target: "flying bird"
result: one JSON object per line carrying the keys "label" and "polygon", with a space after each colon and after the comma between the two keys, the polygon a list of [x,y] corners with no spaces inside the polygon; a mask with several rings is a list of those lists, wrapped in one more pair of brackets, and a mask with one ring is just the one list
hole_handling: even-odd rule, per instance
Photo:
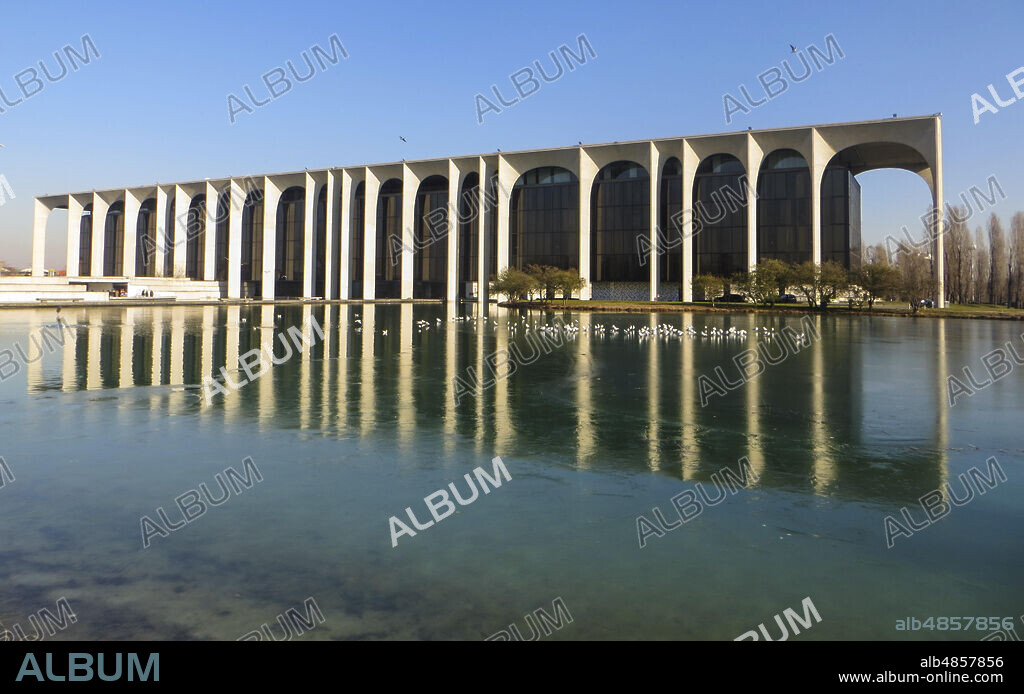
{"label": "flying bird", "polygon": [[400,136],[400,140],[403,142],[407,143],[407,141],[405,137],[404,136]]}
{"label": "flying bird", "polygon": [[791,52],[794,53],[798,52],[798,50],[794,45],[790,44]]}

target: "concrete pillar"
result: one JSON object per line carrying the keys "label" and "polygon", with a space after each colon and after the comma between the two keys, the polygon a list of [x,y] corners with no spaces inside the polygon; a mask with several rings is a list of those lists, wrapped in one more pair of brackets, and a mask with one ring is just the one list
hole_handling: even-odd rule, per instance
{"label": "concrete pillar", "polygon": [[339,241],[340,215],[339,182],[338,177],[333,171],[328,171],[326,177],[326,184],[327,188],[325,213],[326,221],[325,247],[319,251],[324,254],[324,298],[329,300],[338,299],[338,285],[337,252]]}
{"label": "concrete pillar", "polygon": [[377,212],[379,201],[380,182],[378,177],[368,167],[365,170],[364,249],[363,300],[375,300],[376,262],[376,240]]}
{"label": "concrete pillar", "polygon": [[219,220],[219,193],[214,185],[208,182],[205,186],[206,204],[206,211],[204,223],[204,243],[202,276],[205,281],[214,281],[216,277],[216,231]]}
{"label": "concrete pillar", "polygon": [[693,302],[692,282],[693,272],[693,252],[694,234],[696,233],[693,194],[693,186],[697,167],[699,163],[699,158],[688,143],[684,140],[682,148],[681,165],[682,200],[682,276],[681,299],[685,302]]}
{"label": "concrete pillar", "polygon": [[123,275],[130,279],[136,278],[137,230],[139,214],[143,200],[141,196],[125,188],[124,195],[124,232],[123,255]]}
{"label": "concrete pillar", "polygon": [[237,179],[231,179],[230,183],[229,228],[228,251],[228,270],[227,293],[228,298],[237,299],[241,298],[241,268],[242,246],[242,219],[245,200],[248,192]]}
{"label": "concrete pillar", "polygon": [[459,205],[460,171],[452,159],[448,159],[448,191],[447,246],[447,291],[446,296],[448,301],[456,301],[458,297],[459,233]]}
{"label": "concrete pillar", "polygon": [[343,300],[348,300],[351,296],[351,287],[353,270],[351,266],[352,254],[352,247],[353,180],[350,172],[342,171],[340,177],[336,177],[336,182],[335,186],[338,190],[338,205],[335,213],[338,219],[338,226],[339,262],[336,270],[338,291],[336,297]]}
{"label": "concrete pillar", "polygon": [[166,253],[172,253],[172,240],[173,230],[167,228],[167,214],[170,203],[170,197],[173,193],[173,188],[169,189],[158,186],[156,196],[156,247],[154,255],[154,277],[165,277]]}
{"label": "concrete pillar", "polygon": [[812,129],[811,144],[812,160],[809,164],[811,179],[811,203],[810,207],[811,221],[812,251],[812,262],[816,265],[820,265],[822,260],[821,245],[821,187],[825,170],[830,159],[829,148],[820,137],[816,130]]}
{"label": "concrete pillar", "polygon": [[173,249],[173,276],[179,278],[185,278],[186,272],[187,235],[188,231],[186,226],[191,198],[181,187],[176,185],[174,189],[175,203],[175,217],[173,223],[172,237]]}
{"label": "concrete pillar", "polygon": [[757,181],[759,173],[761,160],[761,152],[752,135],[748,133],[746,137],[746,159],[744,163],[747,179],[746,193],[747,207],[747,243],[748,269],[752,270],[756,267],[758,260],[757,242],[758,236],[757,211]]}
{"label": "concrete pillar", "polygon": [[80,230],[81,219],[84,206],[75,196],[69,195],[67,201],[68,214],[66,226],[67,243],[66,262],[66,273],[68,277],[79,276]]}
{"label": "concrete pillar", "polygon": [[588,300],[592,298],[591,271],[591,195],[593,184],[599,171],[599,169],[583,147],[579,147],[579,243],[580,247],[579,268],[581,276],[586,280],[586,286],[580,291],[580,298]]}
{"label": "concrete pillar", "polygon": [[52,207],[35,198],[34,204],[33,239],[31,274],[35,277],[43,276],[45,271],[45,246],[46,226]]}
{"label": "concrete pillar", "polygon": [[934,190],[933,199],[935,210],[932,233],[935,240],[933,253],[935,274],[937,287],[936,296],[936,306],[941,309],[946,307],[944,280],[944,231],[943,227],[944,211],[942,161],[941,119],[935,118],[935,143],[934,147],[935,155],[933,177],[933,186]]}
{"label": "concrete pillar", "polygon": [[650,182],[649,189],[649,251],[647,261],[650,273],[649,301],[656,300],[660,292],[660,256],[663,251],[660,247],[659,218],[661,193],[660,176],[660,156],[656,147],[652,141],[649,146],[647,166]]}
{"label": "concrete pillar", "polygon": [[[276,185],[272,178],[264,176],[264,224],[262,288],[262,299],[267,300],[273,300],[276,295],[276,279],[277,275],[276,260],[277,220],[277,210],[282,192],[280,187]],[[271,320],[270,326],[274,325]]]}
{"label": "concrete pillar", "polygon": [[[510,236],[510,201],[511,191],[518,177],[518,173],[512,169],[503,156],[499,155],[497,167],[498,178],[497,193],[497,267],[493,268],[494,275],[499,274],[509,266]],[[490,181],[484,181],[481,185],[487,185]]]}
{"label": "concrete pillar", "polygon": [[90,274],[94,277],[102,277],[104,273],[104,244],[106,221],[106,217],[109,205],[98,193],[93,193],[92,228],[92,253]]}
{"label": "concrete pillar", "polygon": [[477,289],[477,315],[487,315],[489,300],[489,274],[495,272],[497,268],[489,268],[488,261],[491,250],[491,244],[488,233],[488,219],[491,213],[491,207],[497,204],[497,200],[491,198],[488,194],[490,177],[494,173],[493,167],[489,167],[483,157],[478,157],[477,168],[479,183],[477,191],[477,222],[478,244],[477,274],[478,278]]}
{"label": "concrete pillar", "polygon": [[315,253],[323,252],[321,248],[315,248],[315,218],[318,183],[307,170],[304,181],[304,218],[303,241],[303,297],[307,299],[313,297],[315,257]]}
{"label": "concrete pillar", "polygon": [[[401,219],[402,248],[401,253],[401,289],[400,298],[405,299],[413,299],[413,280],[415,237],[414,239],[415,209],[416,198],[420,181],[406,164],[403,164],[402,180],[403,184]],[[391,243],[390,239],[386,239],[386,243]]]}

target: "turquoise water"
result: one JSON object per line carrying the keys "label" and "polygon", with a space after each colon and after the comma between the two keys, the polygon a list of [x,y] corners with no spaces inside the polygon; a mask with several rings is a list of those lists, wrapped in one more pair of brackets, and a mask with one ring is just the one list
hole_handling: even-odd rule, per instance
{"label": "turquoise water", "polygon": [[[896,631],[896,619],[948,616],[1014,617],[1024,614],[1024,473],[1024,367],[949,407],[946,379],[968,367],[982,379],[982,355],[1009,341],[1024,355],[1024,327],[1014,322],[847,317],[813,318],[819,338],[746,383],[701,405],[700,376],[735,375],[734,355],[763,343],[779,347],[782,326],[807,331],[796,317],[763,315],[527,314],[496,309],[484,320],[450,320],[474,309],[441,305],[274,306],[270,307],[77,308],[61,312],[71,329],[67,340],[0,383],[0,452],[13,476],[0,490],[0,621],[8,628],[66,597],[78,620],[52,639],[235,639],[268,623],[281,638],[275,617],[313,597],[325,619],[302,639],[482,639],[514,623],[529,636],[524,616],[561,598],[574,620],[545,639],[732,639],[762,623],[777,633],[773,617],[811,597],[822,621],[791,639],[982,638],[984,632]],[[421,523],[430,518],[423,498],[468,474],[500,455],[512,479],[393,548],[388,520],[410,506]],[[985,463],[995,455],[1007,480],[888,549],[883,520],[906,507],[917,522],[924,516],[918,498],[949,483],[960,497],[958,475]],[[139,520],[163,507],[172,521],[181,519],[173,499],[203,483],[220,497],[215,476],[250,456],[264,478],[144,549]],[[712,475],[746,457],[756,478],[692,520],[639,547],[636,518],[657,508],[672,522],[672,496],[699,486],[715,495]],[[230,363],[230,378],[239,380],[238,355],[276,340],[294,325],[316,344],[230,395],[206,396],[193,386]],[[556,318],[575,326],[572,333],[479,393],[456,395],[492,354],[516,344],[528,356],[533,335]],[[0,353],[18,346],[34,359],[41,331],[57,319],[53,308],[0,312]],[[748,332],[742,337],[701,337],[731,327]],[[660,325],[673,326],[652,340],[638,334]]]}

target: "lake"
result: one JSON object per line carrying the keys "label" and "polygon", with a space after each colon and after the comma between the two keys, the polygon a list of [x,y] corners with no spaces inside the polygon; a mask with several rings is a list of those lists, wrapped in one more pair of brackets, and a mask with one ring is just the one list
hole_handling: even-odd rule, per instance
{"label": "lake", "polygon": [[[544,639],[733,639],[762,625],[780,639],[774,616],[810,597],[820,619],[789,639],[980,639],[993,629],[897,631],[897,619],[951,617],[1012,618],[1019,634],[1024,607],[1024,367],[949,403],[949,377],[988,379],[982,357],[1009,342],[1024,356],[1024,325],[1018,322],[765,314],[612,314],[523,312],[492,308],[487,318],[472,315],[476,307],[439,304],[78,307],[57,313],[53,308],[0,311],[0,373],[0,483],[0,623],[32,634],[30,617],[66,599],[77,619],[46,639],[236,639],[253,632],[285,638],[278,616],[313,605],[323,618],[295,635],[303,639],[482,639],[502,631],[535,634],[528,615],[559,600],[573,620],[543,631]],[[491,476],[498,455],[509,477],[435,522],[424,499],[452,483],[463,496],[478,467]],[[202,387],[205,377],[250,381],[238,357],[272,344],[280,362],[242,387]],[[920,499],[931,493],[929,505],[949,512],[931,521]],[[392,538],[392,516],[415,532]],[[736,360],[758,360],[743,377]]]}

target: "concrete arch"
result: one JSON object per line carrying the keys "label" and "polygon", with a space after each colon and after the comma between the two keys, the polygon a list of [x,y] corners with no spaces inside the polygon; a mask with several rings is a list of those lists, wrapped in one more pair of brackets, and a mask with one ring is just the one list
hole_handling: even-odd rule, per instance
{"label": "concrete arch", "polygon": [[260,189],[248,189],[243,203],[240,224],[240,277],[242,297],[255,297],[262,296],[261,290],[263,254],[264,191]]}
{"label": "concrete arch", "polygon": [[708,152],[701,157],[693,173],[691,192],[693,203],[692,213],[695,232],[692,238],[692,253],[690,257],[692,274],[711,274],[727,277],[749,268],[752,261],[749,206],[751,199],[748,169],[741,157],[732,152]]}
{"label": "concrete arch", "polygon": [[328,216],[328,203],[329,187],[327,183],[314,185],[317,190],[314,200],[314,216],[313,227],[314,231],[313,246],[313,259],[312,268],[313,272],[312,295],[317,297],[326,298],[328,294],[328,288],[326,275],[328,262],[327,247],[327,239],[329,223]]}
{"label": "concrete arch", "polygon": [[[500,226],[498,240],[499,265],[523,269],[532,264],[580,269],[582,260],[579,253],[582,226],[579,216],[580,179],[568,168],[557,166],[541,166],[528,169],[518,176],[510,190],[507,225],[508,234],[503,244]],[[501,255],[503,245],[508,253],[503,265]],[[499,172],[499,201],[502,195],[501,176]]]}
{"label": "concrete arch", "polygon": [[[343,218],[348,224],[349,233],[345,234],[345,226],[343,226],[342,259],[342,267],[347,259],[349,270],[348,281],[349,290],[348,298],[358,299],[364,297],[364,274],[366,251],[366,180],[350,180],[348,184],[348,204],[343,211]],[[349,253],[345,256],[345,238],[349,247]],[[341,285],[344,286],[345,275]]]}
{"label": "concrete arch", "polygon": [[812,237],[811,209],[812,205],[810,164],[803,153],[791,147],[780,147],[764,153],[760,160],[756,176],[756,259],[750,262],[751,267],[766,258],[794,264],[812,260],[814,248]]}
{"label": "concrete arch", "polygon": [[282,190],[277,205],[275,236],[275,266],[274,297],[303,297],[303,285],[305,277],[305,246],[304,242],[306,211],[306,187],[302,185],[293,185]]}
{"label": "concrete arch", "polygon": [[392,177],[381,182],[376,193],[374,215],[375,220],[374,267],[373,279],[375,285],[372,298],[402,298],[405,263],[404,223],[405,186],[402,178]]}
{"label": "concrete arch", "polygon": [[125,207],[123,201],[116,201],[108,207],[104,223],[104,242],[103,275],[107,277],[118,277],[125,275],[124,260],[125,222]]}
{"label": "concrete arch", "polygon": [[205,245],[207,202],[205,193],[193,196],[189,204],[185,226],[186,233],[185,248],[185,277],[194,280],[202,280],[205,263]]}
{"label": "concrete arch", "polygon": [[157,218],[157,201],[155,196],[151,196],[144,199],[140,204],[136,225],[135,276],[140,277],[156,277],[156,262],[157,240],[156,236]]}
{"label": "concrete arch", "polygon": [[416,190],[413,230],[412,268],[413,276],[413,298],[439,299],[447,297],[447,286],[449,227],[449,177],[439,174],[433,174],[421,180]]}
{"label": "concrete arch", "polygon": [[599,169],[591,188],[590,206],[591,210],[591,223],[586,232],[590,234],[590,283],[594,290],[597,283],[623,282],[645,285],[638,289],[635,297],[629,293],[630,287],[621,288],[628,294],[620,296],[613,292],[604,298],[648,298],[650,279],[649,254],[645,245],[651,237],[651,175],[646,166],[634,160],[616,160],[606,164]]}
{"label": "concrete arch", "polygon": [[79,255],[78,276],[83,277],[87,277],[92,276],[92,259],[94,226],[93,207],[93,203],[91,201],[82,208],[80,213],[79,234]]}

